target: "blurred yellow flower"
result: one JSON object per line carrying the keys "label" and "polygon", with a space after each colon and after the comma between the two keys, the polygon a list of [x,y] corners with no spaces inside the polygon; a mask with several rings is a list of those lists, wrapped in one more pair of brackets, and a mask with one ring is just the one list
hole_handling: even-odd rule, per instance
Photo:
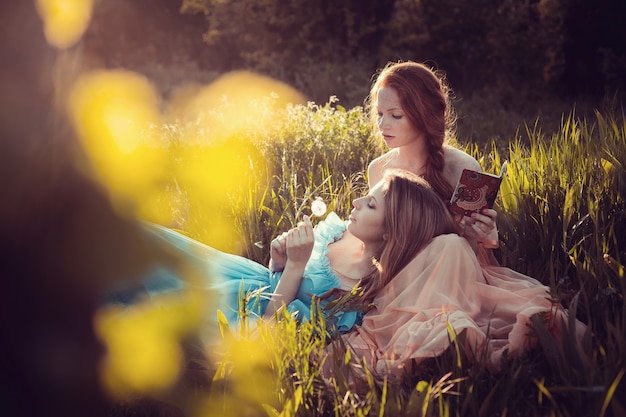
{"label": "blurred yellow flower", "polygon": [[92,167],[85,168],[92,173],[98,181],[105,185],[118,209],[125,212],[135,214],[144,219],[163,223],[168,221],[169,213],[169,205],[162,200],[168,198],[163,187],[167,165],[167,149],[160,139],[160,131],[156,127],[161,125],[161,116],[158,110],[158,97],[152,85],[145,77],[129,71],[117,70],[115,71],[97,71],[82,75],[73,86],[68,101],[69,115],[83,144]]}
{"label": "blurred yellow flower", "polygon": [[215,346],[211,356],[215,357],[217,350],[221,350],[220,366],[214,375],[211,393],[205,400],[198,415],[221,415],[225,416],[238,415],[256,415],[267,407],[274,408],[279,407],[279,392],[273,362],[276,352],[272,350],[272,345],[257,334],[249,338],[231,333],[225,335],[219,349]]}
{"label": "blurred yellow flower", "polygon": [[44,31],[47,41],[52,45],[59,48],[68,48],[78,41],[88,26],[90,21],[93,10],[93,0],[36,0],[36,6],[44,24]]}
{"label": "blurred yellow flower", "polygon": [[160,297],[158,302],[146,302],[127,307],[111,307],[100,309],[95,318],[95,329],[106,345],[107,352],[101,367],[101,377],[104,388],[114,397],[123,398],[137,394],[154,392],[167,389],[175,383],[180,373],[183,355],[180,342],[183,335],[195,329],[198,325],[202,309],[200,299],[187,293]]}
{"label": "blurred yellow flower", "polygon": [[177,122],[179,137],[172,149],[176,161],[174,172],[178,186],[185,192],[189,221],[189,229],[193,230],[193,237],[218,249],[238,253],[238,238],[235,233],[232,217],[238,208],[245,207],[242,203],[266,184],[267,171],[254,137],[277,123],[277,117],[285,117],[287,104],[301,102],[303,98],[296,90],[276,80],[245,71],[239,71],[226,74],[208,85],[196,89],[194,94],[185,89],[184,99],[180,96],[172,102],[168,116]]}

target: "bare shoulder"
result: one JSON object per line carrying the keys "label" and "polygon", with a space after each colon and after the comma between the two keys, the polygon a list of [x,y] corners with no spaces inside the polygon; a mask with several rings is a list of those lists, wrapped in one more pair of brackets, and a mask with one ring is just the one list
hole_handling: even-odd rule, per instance
{"label": "bare shoulder", "polygon": [[465,169],[469,169],[477,171],[481,171],[482,169],[480,165],[476,159],[462,150],[446,145],[444,148],[444,157],[445,159],[444,176],[449,183],[454,187],[464,168]]}
{"label": "bare shoulder", "polygon": [[367,171],[367,180],[370,187],[372,186],[382,179],[385,170],[388,168],[392,155],[391,151],[390,151],[374,159],[369,163]]}
{"label": "bare shoulder", "polygon": [[474,170],[481,169],[480,165],[476,159],[467,153],[457,148],[447,145],[444,148],[444,156],[446,165],[460,169],[465,169],[465,168]]}

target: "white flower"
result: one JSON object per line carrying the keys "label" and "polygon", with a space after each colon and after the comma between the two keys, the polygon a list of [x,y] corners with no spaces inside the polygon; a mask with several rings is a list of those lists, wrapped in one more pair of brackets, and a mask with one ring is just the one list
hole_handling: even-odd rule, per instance
{"label": "white flower", "polygon": [[327,207],[323,200],[319,197],[318,197],[312,202],[311,206],[312,214],[319,217],[324,215],[327,211]]}

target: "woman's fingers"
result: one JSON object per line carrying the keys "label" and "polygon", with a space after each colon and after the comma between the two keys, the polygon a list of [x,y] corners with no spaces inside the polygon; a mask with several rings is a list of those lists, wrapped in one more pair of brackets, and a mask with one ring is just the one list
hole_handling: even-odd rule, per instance
{"label": "woman's fingers", "polygon": [[497,212],[492,209],[486,209],[479,213],[473,213],[471,217],[473,222],[472,228],[476,233],[480,241],[482,241],[484,247],[495,248],[499,246],[499,238],[496,223]]}
{"label": "woman's fingers", "polygon": [[479,213],[472,213],[471,218],[475,221],[480,222],[486,225],[491,228],[495,227],[497,214],[496,210],[490,209],[486,209]]}
{"label": "woman's fingers", "polygon": [[479,236],[484,238],[489,237],[495,234],[497,237],[497,229],[493,223],[492,224],[484,223],[479,221],[475,221],[471,226],[473,230],[477,232]]}
{"label": "woman's fingers", "polygon": [[271,244],[271,249],[280,255],[285,255],[286,251],[286,245],[278,241],[279,240],[273,240]]}
{"label": "woman's fingers", "polygon": [[310,220],[310,217],[305,215],[302,222],[298,223],[297,227],[294,228],[289,231],[289,236],[293,239],[297,239],[300,241],[304,241],[308,240],[313,239],[313,229],[312,224]]}
{"label": "woman's fingers", "polygon": [[307,240],[308,241],[312,240],[313,238],[313,229],[311,221],[309,216],[305,215],[303,218],[303,222],[299,227],[300,233],[302,238]]}
{"label": "woman's fingers", "polygon": [[307,261],[310,256],[314,243],[314,236],[312,224],[308,216],[304,216],[303,222],[302,222],[296,227],[289,231],[287,237],[287,245],[288,257],[293,260]]}
{"label": "woman's fingers", "polygon": [[479,213],[472,213],[471,218],[470,224],[479,227],[474,227],[476,231],[484,233],[489,234],[494,230],[496,230],[496,222],[497,212],[492,209],[486,209]]}
{"label": "woman's fingers", "polygon": [[275,238],[271,243],[271,248],[277,250],[280,254],[285,254],[286,248],[287,237],[288,233],[287,232],[283,232],[283,233]]}

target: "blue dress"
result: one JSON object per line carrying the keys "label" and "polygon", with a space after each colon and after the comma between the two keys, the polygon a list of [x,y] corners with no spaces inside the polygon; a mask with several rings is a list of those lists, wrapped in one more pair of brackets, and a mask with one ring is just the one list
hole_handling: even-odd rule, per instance
{"label": "blue dress", "polygon": [[[240,315],[239,299],[243,296],[247,296],[246,311],[253,319],[262,316],[271,296],[281,278],[282,272],[272,272],[266,267],[247,258],[219,251],[173,230],[154,224],[147,224],[146,228],[150,236],[173,251],[189,266],[200,273],[192,279],[183,279],[172,269],[157,265],[142,281],[142,291],[153,298],[160,294],[174,292],[190,288],[201,288],[215,292],[215,309],[211,309],[214,317],[208,319],[216,324],[217,309],[223,312],[231,326],[238,326]],[[312,296],[321,296],[335,288],[342,288],[341,278],[332,270],[327,255],[328,245],[341,237],[348,223],[340,218],[332,211],[325,219],[317,224],[314,229],[315,241],[311,256],[305,268],[301,284],[296,297],[287,307],[289,312],[301,320],[310,320]],[[354,311],[342,311],[331,314],[326,313],[327,328],[342,332],[349,331],[361,318],[361,313]],[[321,300],[322,307],[328,304],[331,300]]]}

